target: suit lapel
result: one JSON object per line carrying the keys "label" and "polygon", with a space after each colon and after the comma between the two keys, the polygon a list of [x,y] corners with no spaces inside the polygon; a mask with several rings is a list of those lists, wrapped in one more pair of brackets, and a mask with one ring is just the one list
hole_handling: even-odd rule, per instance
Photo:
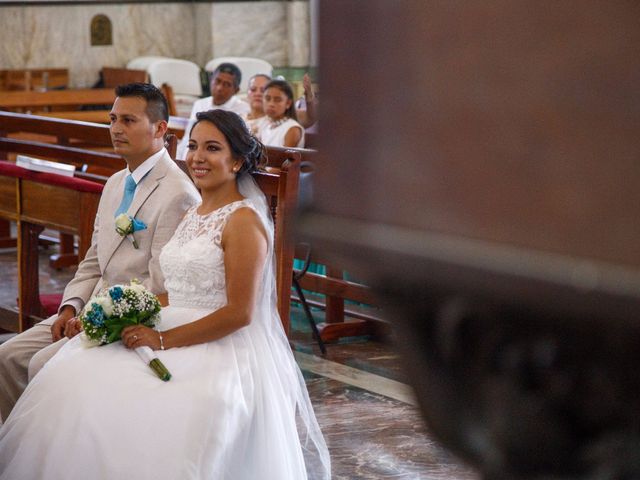
{"label": "suit lapel", "polygon": [[[127,212],[132,217],[136,217],[139,210],[151,194],[158,186],[160,181],[166,174],[168,167],[166,163],[167,159],[163,156],[154,167],[141,182],[137,189],[133,200]],[[168,162],[172,161],[169,157]]]}
{"label": "suit lapel", "polygon": [[100,223],[99,230],[98,244],[99,248],[104,254],[103,260],[105,260],[104,265],[106,266],[113,253],[125,238],[116,233],[115,228],[115,212],[121,201],[124,188],[124,182],[126,177],[126,173],[122,173],[119,180],[109,192],[109,197],[106,202],[107,207],[103,214],[104,218],[99,218]]}
{"label": "suit lapel", "polygon": [[[157,187],[162,178],[166,176],[168,168],[173,160],[166,153],[140,183],[136,190],[133,201],[126,213],[135,218],[138,212],[142,206]],[[115,218],[113,214],[119,204],[121,195],[124,188],[124,179],[124,175],[115,190],[121,194],[114,193],[114,207],[110,217],[107,219],[106,228],[111,228],[114,234],[109,236],[108,246],[105,250],[105,269],[122,241],[131,241],[115,233]],[[141,245],[142,249],[146,248]],[[140,220],[146,220],[141,218]]]}

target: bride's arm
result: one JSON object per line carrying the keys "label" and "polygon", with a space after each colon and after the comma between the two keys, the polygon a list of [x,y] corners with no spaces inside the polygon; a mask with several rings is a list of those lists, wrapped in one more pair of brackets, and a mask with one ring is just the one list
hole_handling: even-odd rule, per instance
{"label": "bride's arm", "polygon": [[[267,245],[266,234],[258,217],[251,209],[245,208],[238,210],[231,215],[223,232],[222,241],[226,278],[227,305],[196,321],[162,332],[164,349],[191,345],[212,341],[228,335],[250,323],[262,278],[262,274],[267,253]],[[154,349],[160,349],[160,342],[158,333],[146,327],[137,326],[124,329],[122,335],[123,342],[129,349],[146,345]],[[132,340],[135,335],[136,341]]]}
{"label": "bride's arm", "polygon": [[157,295],[156,295],[162,307],[164,307],[168,306],[168,293],[165,292]]}

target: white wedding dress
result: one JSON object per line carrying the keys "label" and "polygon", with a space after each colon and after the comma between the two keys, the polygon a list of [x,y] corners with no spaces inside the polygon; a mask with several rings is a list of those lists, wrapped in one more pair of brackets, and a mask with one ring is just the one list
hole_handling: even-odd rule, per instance
{"label": "white wedding dress", "polygon": [[[77,337],[67,343],[30,384],[0,431],[0,479],[22,480],[41,479],[140,479],[282,480],[325,479],[331,477],[328,452],[312,410],[302,376],[295,363],[275,306],[272,258],[270,254],[264,280],[265,290],[258,301],[251,324],[221,339],[208,343],[156,352],[173,376],[169,382],[161,382],[135,352],[118,343],[88,349]],[[160,255],[160,263],[165,276],[170,306],[162,310],[159,330],[169,329],[198,319],[226,304],[223,251],[220,245],[222,232],[229,216],[239,208],[248,207],[260,212],[254,201],[245,198],[202,217],[192,208]]]}

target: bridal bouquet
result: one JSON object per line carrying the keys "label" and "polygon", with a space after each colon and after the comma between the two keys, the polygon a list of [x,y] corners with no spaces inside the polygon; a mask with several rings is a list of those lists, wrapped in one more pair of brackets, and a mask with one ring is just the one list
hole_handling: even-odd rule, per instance
{"label": "bridal bouquet", "polygon": [[[153,328],[158,320],[161,307],[157,297],[136,280],[132,280],[129,285],[116,285],[102,291],[90,299],[78,317],[82,323],[85,336],[95,345],[102,345],[114,342],[120,339],[122,330],[126,327],[132,325],[142,325]],[[170,373],[148,346],[135,348],[136,353],[147,363],[162,380],[167,381],[171,378]]]}

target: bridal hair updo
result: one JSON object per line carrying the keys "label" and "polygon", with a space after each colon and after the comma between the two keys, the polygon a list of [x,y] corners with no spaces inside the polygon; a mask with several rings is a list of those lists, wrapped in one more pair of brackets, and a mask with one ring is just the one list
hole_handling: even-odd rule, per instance
{"label": "bridal hair updo", "polygon": [[265,146],[249,132],[244,121],[236,114],[232,112],[218,109],[196,113],[196,121],[191,129],[190,134],[198,123],[205,121],[212,123],[225,137],[233,154],[234,159],[238,159],[242,160],[242,164],[237,173],[240,175],[244,173],[251,173],[258,170],[263,167],[266,162]]}

